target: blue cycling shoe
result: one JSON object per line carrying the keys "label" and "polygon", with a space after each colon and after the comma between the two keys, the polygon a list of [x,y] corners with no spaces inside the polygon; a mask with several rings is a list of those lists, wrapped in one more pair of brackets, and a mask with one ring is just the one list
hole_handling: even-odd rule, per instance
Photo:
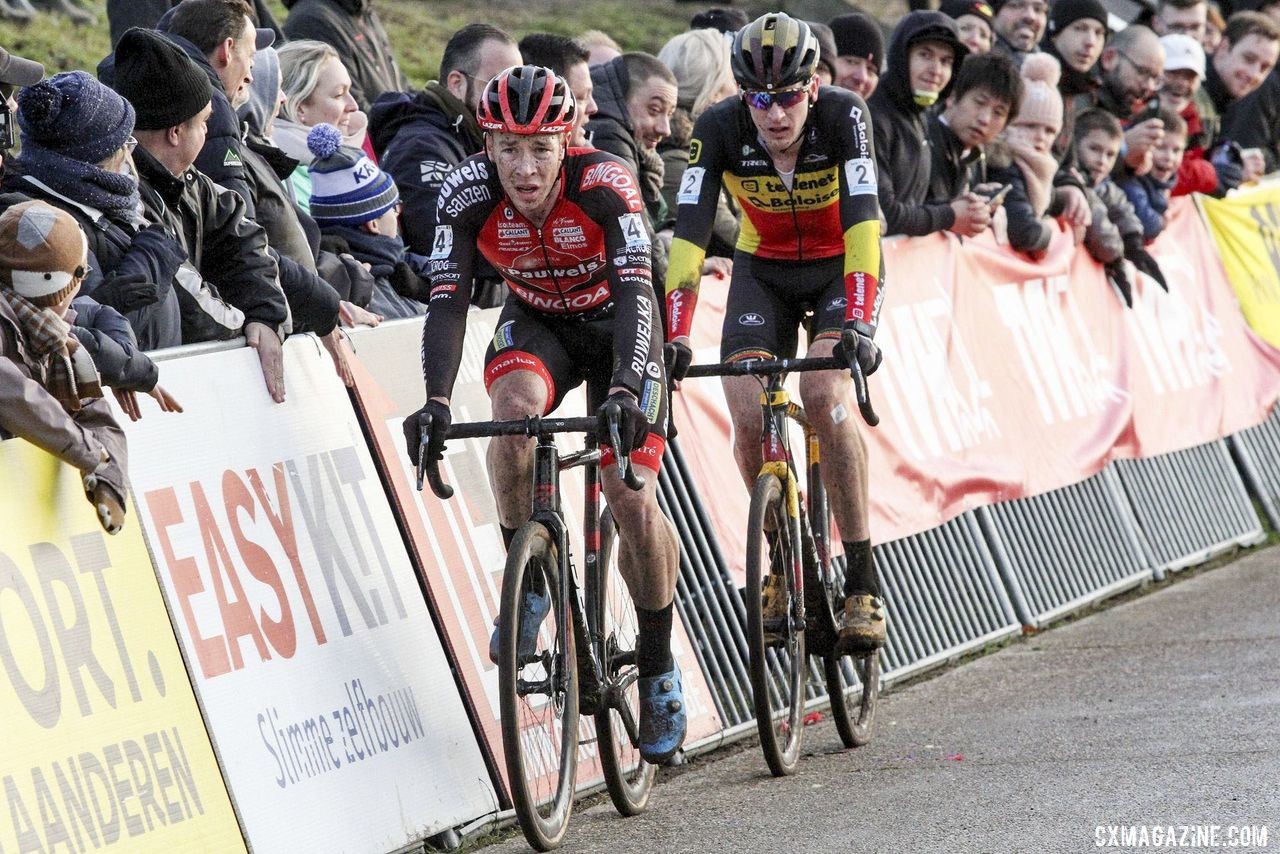
{"label": "blue cycling shoe", "polygon": [[680,749],[686,733],[687,721],[680,673],[678,667],[667,673],[654,677],[640,678],[638,682],[640,710],[639,735],[639,745],[642,758],[652,764],[664,764]]}
{"label": "blue cycling shoe", "polygon": [[[541,625],[549,612],[551,604],[550,595],[540,595],[531,591],[525,591],[519,618],[518,641],[518,658],[523,662],[534,657],[537,649],[537,638]],[[499,617],[494,620],[495,628],[491,636],[489,648],[489,658],[496,665],[499,660]]]}

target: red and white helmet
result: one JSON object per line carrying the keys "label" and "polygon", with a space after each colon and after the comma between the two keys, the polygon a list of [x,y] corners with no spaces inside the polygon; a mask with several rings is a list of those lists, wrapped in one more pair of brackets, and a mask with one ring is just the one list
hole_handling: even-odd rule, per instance
{"label": "red and white helmet", "polygon": [[498,74],[486,85],[477,110],[477,123],[486,130],[525,135],[566,133],[572,129],[578,116],[574,97],[565,80],[546,67],[531,65],[510,67]]}

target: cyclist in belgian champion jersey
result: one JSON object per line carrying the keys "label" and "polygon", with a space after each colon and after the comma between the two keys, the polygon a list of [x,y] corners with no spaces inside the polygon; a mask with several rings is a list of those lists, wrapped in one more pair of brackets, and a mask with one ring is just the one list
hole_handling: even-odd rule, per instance
{"label": "cyclist in belgian champion jersey", "polygon": [[[650,763],[666,762],[680,746],[686,729],[681,680],[670,651],[672,608],[678,564],[678,539],[657,503],[657,475],[664,450],[667,407],[658,304],[651,280],[650,241],[641,216],[643,200],[635,177],[620,159],[597,150],[567,148],[577,109],[570,88],[548,68],[527,65],[508,68],[487,84],[476,115],[486,134],[485,151],[457,165],[441,187],[431,261],[431,293],[423,330],[422,358],[428,401],[421,411],[433,416],[426,454],[440,460],[450,420],[449,400],[459,367],[476,256],[481,253],[502,275],[510,290],[487,353],[484,377],[495,421],[546,415],[585,380],[589,406],[602,412],[608,402],[619,404],[623,448],[606,448],[604,493],[620,530],[619,567],[637,608],[641,754]],[[533,439],[501,436],[489,442],[488,467],[506,545],[531,514]],[[526,593],[518,627],[520,648],[533,650],[540,624],[551,606],[547,590]],[[632,462],[654,472],[635,493],[618,478],[613,453],[629,453]],[[420,440],[417,412],[404,423],[410,457],[416,460]],[[495,631],[489,655],[497,660]]]}
{"label": "cyclist in belgian champion jersey", "polygon": [[[866,375],[877,368],[882,355],[873,340],[881,298],[880,222],[870,116],[864,101],[852,92],[818,84],[818,44],[807,24],[779,12],[760,17],[734,35],[731,63],[742,97],[723,101],[701,114],[694,128],[688,165],[678,194],[678,215],[666,282],[668,334],[674,349],[673,379],[681,379],[691,359],[689,337],[705,250],[722,184],[742,209],[742,225],[735,253],[721,344],[721,360],[791,357],[796,352],[798,327],[807,311],[814,312],[808,355],[855,357]],[[799,392],[823,448],[821,467],[848,561],[845,608],[839,619],[841,642],[849,650],[882,646],[887,628],[868,534],[866,449],[852,415],[849,377],[842,372],[824,371],[803,374]],[[726,377],[723,381],[735,432],[734,454],[749,488],[760,468],[759,384],[753,377]],[[765,607],[782,599],[765,590]]]}

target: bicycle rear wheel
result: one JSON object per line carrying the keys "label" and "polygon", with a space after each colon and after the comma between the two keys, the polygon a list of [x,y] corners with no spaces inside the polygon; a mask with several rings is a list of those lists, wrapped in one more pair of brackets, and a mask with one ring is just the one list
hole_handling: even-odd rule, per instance
{"label": "bicycle rear wheel", "polygon": [[[559,846],[567,829],[573,805],[579,744],[577,668],[572,622],[567,604],[560,595],[557,551],[548,528],[537,522],[526,523],[518,532],[509,549],[502,591],[499,631],[499,689],[503,742],[509,787],[520,826],[530,846],[542,852]],[[537,589],[551,596],[552,606],[539,632],[534,655],[518,655],[518,621],[526,590]]]}
{"label": "bicycle rear wheel", "polygon": [[638,674],[636,664],[636,643],[638,624],[634,604],[617,568],[618,538],[617,525],[607,508],[600,517],[601,558],[588,587],[589,615],[592,635],[601,637],[604,702],[594,718],[606,786],[615,808],[624,816],[638,815],[647,808],[656,768],[641,759],[638,743],[639,731]]}
{"label": "bicycle rear wheel", "polygon": [[[745,602],[753,697],[761,747],[770,770],[776,777],[792,773],[798,759],[803,734],[804,692],[807,666],[803,623],[798,619],[799,589],[796,568],[801,546],[796,535],[798,526],[787,513],[787,497],[781,482],[773,474],[764,474],[757,479],[750,504],[746,558],[746,583]],[[784,581],[780,589],[785,617],[766,631],[763,615],[762,588],[771,570],[775,566]],[[765,534],[766,529],[775,532],[775,545],[771,548]],[[772,676],[771,659],[781,677],[775,686]]]}

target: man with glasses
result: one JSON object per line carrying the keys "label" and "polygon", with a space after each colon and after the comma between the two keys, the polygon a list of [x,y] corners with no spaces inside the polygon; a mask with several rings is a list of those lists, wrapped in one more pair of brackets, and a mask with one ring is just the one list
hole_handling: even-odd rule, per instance
{"label": "man with glasses", "polygon": [[1102,84],[1097,94],[1097,106],[1117,116],[1125,130],[1122,155],[1124,166],[1138,174],[1145,174],[1150,168],[1151,152],[1163,139],[1163,124],[1155,114],[1158,109],[1157,95],[1164,83],[1164,49],[1155,33],[1142,25],[1131,25],[1115,35],[1101,56]]}
{"label": "man with glasses", "polygon": [[996,37],[992,50],[1007,54],[1020,66],[1024,57],[1030,53],[1038,52],[1040,43],[1045,33],[1048,21],[1049,3],[1045,0],[1008,0],[991,4],[995,9],[995,15],[992,22]]}
{"label": "man with glasses", "polygon": [[[446,45],[437,78],[418,92],[389,92],[380,97],[370,111],[370,137],[381,168],[392,176],[402,195],[404,213],[401,219],[403,238],[410,251],[423,255],[431,255],[437,204],[445,178],[459,162],[484,150],[483,134],[474,116],[485,85],[502,70],[523,63],[516,42],[504,31],[488,24],[469,24],[453,34]],[[485,263],[472,297],[478,304],[497,305],[501,300],[500,277]]]}
{"label": "man with glasses", "polygon": [[[691,360],[690,335],[704,256],[722,186],[728,189],[743,211],[743,223],[734,259],[720,350],[722,361],[793,356],[805,310],[814,311],[807,355],[828,356],[838,350],[870,374],[879,364],[881,354],[873,341],[880,304],[881,260],[876,168],[869,111],[860,97],[845,89],[820,86],[816,74],[819,46],[808,24],[781,13],[769,13],[735,34],[730,63],[743,96],[718,103],[698,117],[678,198],[678,214],[666,283],[668,335],[675,353],[670,375],[681,380]],[[840,639],[849,647],[874,648],[884,643],[886,622],[872,556],[868,524],[866,451],[857,428],[847,372],[804,373],[798,390],[823,445],[822,468],[849,565]],[[735,436],[735,456],[745,483],[751,486],[760,467],[759,385],[750,376],[723,380]],[[782,620],[776,582],[772,577],[764,592],[766,629]]]}

